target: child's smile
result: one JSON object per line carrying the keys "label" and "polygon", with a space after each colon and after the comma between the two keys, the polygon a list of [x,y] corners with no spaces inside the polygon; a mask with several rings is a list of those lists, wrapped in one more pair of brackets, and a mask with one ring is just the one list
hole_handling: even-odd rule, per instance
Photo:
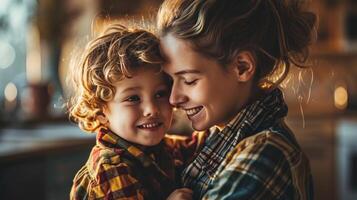
{"label": "child's smile", "polygon": [[163,122],[160,122],[163,120],[151,120],[149,121],[143,122],[138,125],[137,128],[144,131],[149,131],[153,132],[157,131],[161,128],[163,128]]}
{"label": "child's smile", "polygon": [[164,136],[169,128],[171,123],[172,113],[172,108],[168,100],[170,92],[170,88],[166,81],[164,72],[158,72],[155,68],[143,69],[143,68],[136,71],[131,78],[125,78],[116,84],[116,94],[113,100],[108,103],[105,112],[106,117],[109,119],[109,128],[115,133],[128,141],[146,146],[150,146],[158,144]]}

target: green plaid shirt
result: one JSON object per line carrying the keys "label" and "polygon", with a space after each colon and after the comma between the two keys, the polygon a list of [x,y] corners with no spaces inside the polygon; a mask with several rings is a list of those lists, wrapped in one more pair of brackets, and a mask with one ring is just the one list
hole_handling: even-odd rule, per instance
{"label": "green plaid shirt", "polygon": [[174,190],[175,186],[174,160],[172,156],[172,150],[163,142],[154,147],[147,148],[143,150],[124,140],[106,129],[101,129],[97,135],[97,144],[93,148],[87,162],[79,171],[74,179],[70,197],[73,200],[86,199],[95,200],[104,199],[108,200],[117,199],[127,200],[142,199],[156,199],[154,200],[164,199]]}
{"label": "green plaid shirt", "polygon": [[184,186],[191,188],[194,192],[194,199],[244,200],[246,199],[263,200],[286,200],[313,199],[313,189],[312,178],[308,159],[301,150],[289,128],[284,124],[283,119],[287,113],[287,107],[283,100],[283,96],[280,90],[276,89],[262,98],[244,108],[222,131],[215,129],[201,133],[207,135],[205,140],[202,146],[189,164],[182,173],[182,179]]}

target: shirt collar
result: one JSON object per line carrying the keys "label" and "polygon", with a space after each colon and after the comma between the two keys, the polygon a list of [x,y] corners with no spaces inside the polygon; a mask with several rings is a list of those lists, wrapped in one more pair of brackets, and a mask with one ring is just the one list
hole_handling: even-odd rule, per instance
{"label": "shirt collar", "polygon": [[102,128],[98,131],[97,136],[97,145],[110,148],[119,149],[126,149],[131,151],[128,151],[132,154],[137,156],[144,153],[148,155],[156,153],[161,145],[162,142],[157,145],[149,147],[144,147],[144,146],[133,143],[126,140],[116,134],[109,129],[105,128]]}
{"label": "shirt collar", "polygon": [[269,127],[277,121],[286,116],[288,111],[288,108],[284,100],[283,94],[281,90],[277,88],[265,95],[264,95],[257,100],[252,103],[247,105],[247,106],[237,113],[237,115],[225,126],[221,132],[237,132],[239,128],[241,130],[238,132],[254,133],[259,132]]}

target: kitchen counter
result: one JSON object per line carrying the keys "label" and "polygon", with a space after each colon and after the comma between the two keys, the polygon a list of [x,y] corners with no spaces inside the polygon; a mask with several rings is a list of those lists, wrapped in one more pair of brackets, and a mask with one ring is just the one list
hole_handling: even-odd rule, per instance
{"label": "kitchen counter", "polygon": [[40,155],[46,152],[75,149],[95,144],[95,134],[87,133],[84,132],[77,127],[69,124],[54,124],[52,125],[43,125],[32,128],[25,129],[21,128],[14,128],[0,129],[0,163],[18,159],[30,156]]}
{"label": "kitchen counter", "polygon": [[92,148],[95,143],[95,134],[85,133],[76,126],[68,124],[48,124],[30,128],[12,128],[0,129],[0,199],[16,199],[57,200],[68,199],[72,183],[73,178],[77,172],[85,163]]}

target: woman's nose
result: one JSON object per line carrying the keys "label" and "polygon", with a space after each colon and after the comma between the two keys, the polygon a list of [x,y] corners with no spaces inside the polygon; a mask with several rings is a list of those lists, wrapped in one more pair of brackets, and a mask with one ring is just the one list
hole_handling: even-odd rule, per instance
{"label": "woman's nose", "polygon": [[174,83],[172,87],[170,96],[169,100],[170,104],[176,107],[179,107],[183,104],[188,101],[188,98],[181,89],[181,88],[178,87],[177,84]]}

